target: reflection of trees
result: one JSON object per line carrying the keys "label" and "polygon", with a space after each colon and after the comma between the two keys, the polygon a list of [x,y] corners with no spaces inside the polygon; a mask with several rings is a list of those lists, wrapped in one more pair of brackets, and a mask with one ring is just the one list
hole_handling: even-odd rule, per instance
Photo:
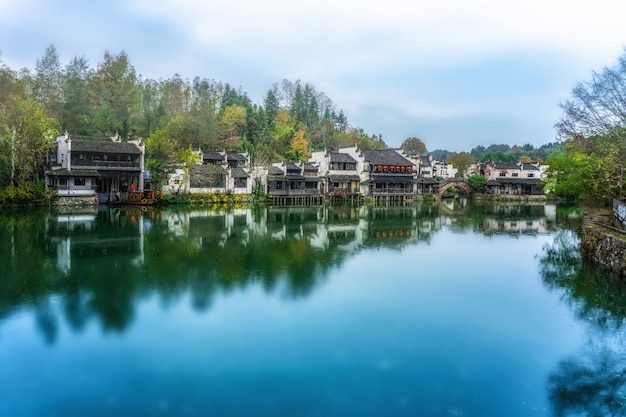
{"label": "reflection of trees", "polygon": [[550,398],[557,416],[584,416],[597,417],[626,415],[626,357],[624,353],[605,347],[597,347],[590,347],[578,356],[562,361],[557,372],[550,376],[549,385]]}
{"label": "reflection of trees", "polygon": [[540,262],[541,270],[544,282],[549,289],[562,292],[562,298],[572,309],[580,320],[590,325],[593,339],[575,355],[562,361],[558,369],[550,376],[548,390],[557,416],[626,416],[626,354],[623,350],[623,329],[626,317],[626,289],[623,282],[602,268],[586,262],[580,257],[578,249],[579,239],[572,231],[562,229],[557,232],[553,243],[545,247]]}
{"label": "reflection of trees", "polygon": [[[92,320],[97,320],[104,331],[124,331],[134,319],[136,301],[157,295],[163,305],[172,304],[188,295],[195,310],[209,309],[216,295],[255,285],[270,293],[277,293],[287,298],[305,297],[324,281],[330,270],[339,267],[347,258],[364,249],[400,249],[420,241],[426,241],[444,225],[473,229],[475,218],[484,220],[493,209],[482,207],[478,215],[473,207],[467,220],[462,216],[446,217],[436,205],[421,205],[380,207],[370,206],[357,208],[348,206],[305,208],[257,208],[232,212],[173,210],[143,212],[132,208],[118,208],[89,213],[90,221],[61,223],[56,215],[36,212],[0,217],[0,256],[7,261],[0,280],[0,320],[19,310],[31,310],[41,334],[49,344],[55,342],[62,317],[73,331],[83,331]],[[533,209],[532,215],[539,215],[539,209]]]}

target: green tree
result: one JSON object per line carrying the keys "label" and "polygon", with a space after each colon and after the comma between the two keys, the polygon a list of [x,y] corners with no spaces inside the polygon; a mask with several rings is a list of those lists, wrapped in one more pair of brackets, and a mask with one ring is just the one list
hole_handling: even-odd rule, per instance
{"label": "green tree", "polygon": [[426,146],[422,140],[416,137],[412,137],[405,139],[402,143],[400,147],[404,152],[410,155],[424,155],[427,151]]}
{"label": "green tree", "polygon": [[115,56],[106,51],[104,55],[104,61],[99,64],[94,76],[93,87],[96,109],[94,124],[96,128],[96,134],[103,135],[118,133],[123,139],[127,139],[131,132],[133,113],[138,107],[138,91],[135,84],[137,80],[134,67],[130,63],[129,59],[124,51]]}
{"label": "green tree", "polygon": [[56,128],[56,120],[46,116],[43,106],[38,102],[31,100],[13,101],[13,110],[5,120],[5,134],[0,137],[2,148],[8,151],[9,159],[3,163],[8,163],[8,187],[5,191],[8,199],[18,202],[37,199],[44,195],[44,167],[48,156],[54,147],[54,142],[58,132]]}
{"label": "green tree", "polygon": [[470,166],[476,162],[475,158],[467,152],[462,152],[453,155],[447,158],[447,162],[455,166],[458,170],[456,177],[463,177],[466,170]]}
{"label": "green tree", "polygon": [[74,57],[65,68],[63,76],[63,103],[61,115],[61,129],[69,132],[73,134],[90,134],[90,120],[92,117],[92,109],[89,99],[90,84],[93,73],[84,57]]}
{"label": "green tree", "polygon": [[613,199],[618,198],[623,194],[623,162],[626,157],[626,131],[620,128],[614,133],[608,136],[599,136],[576,141],[568,141],[563,152],[551,154],[546,161],[549,167],[547,171],[548,179],[545,190],[559,196],[581,199],[589,203],[609,205]]}
{"label": "green tree", "polygon": [[469,185],[477,192],[482,192],[487,182],[484,176],[479,174],[473,174],[475,175],[470,175],[467,180]]}
{"label": "green tree", "polygon": [[34,84],[33,88],[35,97],[43,106],[47,116],[59,119],[61,114],[62,92],[63,92],[62,79],[63,79],[59,57],[56,49],[52,44],[46,48],[44,56],[36,60],[35,71]]}

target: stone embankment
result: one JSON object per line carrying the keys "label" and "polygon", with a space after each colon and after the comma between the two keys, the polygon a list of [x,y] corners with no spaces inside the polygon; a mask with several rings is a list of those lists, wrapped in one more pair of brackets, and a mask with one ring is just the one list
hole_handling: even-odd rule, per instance
{"label": "stone embankment", "polygon": [[581,252],[584,256],[605,267],[622,277],[626,277],[626,232],[618,228],[613,226],[613,216],[609,210],[596,210],[586,209],[583,218],[581,238]]}

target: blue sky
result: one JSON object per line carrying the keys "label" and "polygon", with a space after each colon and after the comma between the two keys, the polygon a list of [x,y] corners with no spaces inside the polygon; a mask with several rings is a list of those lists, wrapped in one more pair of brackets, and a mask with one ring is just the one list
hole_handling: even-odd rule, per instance
{"label": "blue sky", "polygon": [[477,145],[530,143],[537,146],[556,140],[553,126],[560,118],[559,102],[568,97],[576,82],[589,80],[593,71],[614,63],[626,48],[626,3],[615,0],[411,0],[361,1],[349,0],[241,0],[215,1],[187,0],[120,0],[75,2],[67,0],[0,0],[0,58],[13,69],[32,68],[50,44],[56,47],[64,66],[73,56],[85,56],[95,69],[107,50],[112,53],[126,52],[137,72],[146,78],[167,78],[177,73],[188,79],[197,76],[241,86],[254,102],[260,103],[267,90],[284,79],[311,83],[319,91],[325,93],[353,124],[371,134],[382,134],[386,143],[395,147],[411,135],[421,138],[430,150],[468,151]]}

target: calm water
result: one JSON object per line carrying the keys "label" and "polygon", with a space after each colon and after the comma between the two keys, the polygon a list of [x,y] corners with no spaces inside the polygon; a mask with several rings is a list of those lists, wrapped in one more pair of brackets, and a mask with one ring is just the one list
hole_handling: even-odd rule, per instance
{"label": "calm water", "polygon": [[580,218],[578,208],[552,205],[472,205],[461,201],[447,205],[381,208],[366,207],[157,210],[116,209],[67,213],[0,214],[0,416],[581,416],[625,415],[626,371],[623,326],[626,309],[626,291],[616,280],[580,260],[574,231]]}

